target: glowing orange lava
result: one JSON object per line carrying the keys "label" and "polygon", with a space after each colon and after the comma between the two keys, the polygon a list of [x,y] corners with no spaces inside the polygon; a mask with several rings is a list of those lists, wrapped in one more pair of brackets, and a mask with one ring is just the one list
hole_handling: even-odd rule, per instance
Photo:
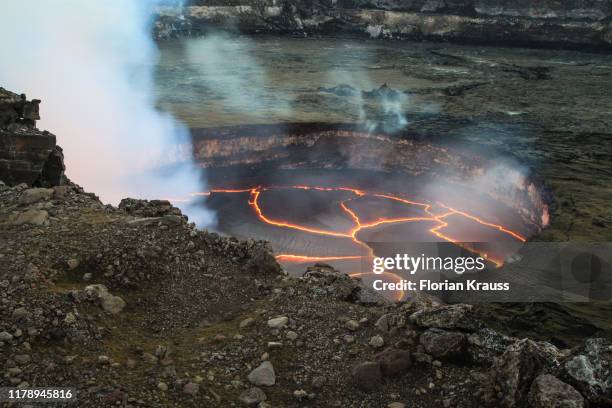
{"label": "glowing orange lava", "polygon": [[[264,223],[278,227],[296,230],[307,233],[351,239],[355,243],[367,251],[367,256],[350,255],[342,256],[313,256],[294,254],[282,254],[275,256],[279,262],[294,263],[341,260],[353,260],[374,257],[373,249],[357,238],[361,231],[386,224],[394,224],[425,221],[438,223],[428,231],[439,239],[460,245],[461,241],[444,234],[442,230],[449,226],[448,217],[453,216],[465,217],[486,227],[498,230],[522,242],[527,240],[522,235],[503,226],[486,221],[472,214],[452,208],[441,203],[436,204],[447,211],[440,214],[435,214],[431,211],[433,204],[419,202],[396,195],[385,193],[371,193],[359,189],[347,187],[330,187],[299,185],[292,186],[279,186],[257,187],[245,189],[214,189],[207,192],[193,193],[192,196],[209,196],[215,193],[249,193],[248,203],[253,209],[258,218]],[[339,202],[341,210],[352,220],[354,226],[346,232],[341,232],[304,226],[283,220],[275,220],[264,213],[259,202],[261,195],[265,190],[290,189],[343,192],[351,193],[355,196]],[[394,218],[380,218],[373,222],[363,223],[356,211],[350,208],[348,202],[364,196],[368,196],[391,200],[410,206],[420,207],[425,216]],[[499,267],[504,263],[500,260],[493,259],[486,254],[467,247],[465,249],[484,257]],[[395,279],[402,280],[399,276],[392,273],[387,273]],[[350,276],[361,276],[366,273],[358,273]]]}
{"label": "glowing orange lava", "polygon": [[280,262],[295,262],[299,263],[314,262],[326,261],[345,260],[353,260],[362,259],[362,256],[357,255],[355,256],[310,256],[287,254],[280,254],[276,255],[276,259]]}

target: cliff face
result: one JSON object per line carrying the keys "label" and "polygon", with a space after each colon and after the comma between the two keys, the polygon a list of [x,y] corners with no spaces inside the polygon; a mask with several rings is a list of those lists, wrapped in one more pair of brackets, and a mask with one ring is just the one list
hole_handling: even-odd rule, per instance
{"label": "cliff face", "polygon": [[25,183],[31,186],[55,186],[61,184],[64,170],[62,149],[56,145],[56,136],[46,131],[40,131],[35,126],[35,122],[38,117],[38,100],[28,101],[22,96],[13,93],[0,88],[0,181],[10,185]]}
{"label": "cliff face", "polygon": [[612,49],[612,2],[608,0],[573,0],[560,2],[555,0],[335,0],[320,1],[286,0],[199,0],[182,9],[170,8],[160,9],[154,33],[159,38],[188,35],[198,35],[215,28],[231,28],[250,33],[292,33],[301,35],[316,34],[359,34],[377,38],[420,39],[462,42],[573,48]]}

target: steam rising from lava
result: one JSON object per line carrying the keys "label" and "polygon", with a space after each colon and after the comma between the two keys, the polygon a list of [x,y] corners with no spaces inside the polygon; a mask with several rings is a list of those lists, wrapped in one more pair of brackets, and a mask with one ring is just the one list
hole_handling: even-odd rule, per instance
{"label": "steam rising from lava", "polygon": [[[181,196],[202,188],[201,174],[192,164],[187,130],[170,116],[156,111],[153,90],[153,72],[158,53],[150,35],[151,11],[157,0],[113,0],[95,1],[65,0],[57,2],[32,0],[2,2],[0,9],[0,44],[4,55],[0,77],[1,85],[43,99],[43,119],[40,125],[58,135],[60,144],[65,150],[69,177],[86,188],[97,191],[104,201],[116,204],[122,197],[155,198],[167,196]],[[211,214],[200,206],[189,209],[189,216],[202,226],[211,222]]]}

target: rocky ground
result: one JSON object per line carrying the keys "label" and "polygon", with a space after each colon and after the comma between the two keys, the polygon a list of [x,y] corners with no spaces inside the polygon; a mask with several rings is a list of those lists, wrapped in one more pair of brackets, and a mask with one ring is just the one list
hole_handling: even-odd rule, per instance
{"label": "rocky ground", "polygon": [[240,241],[195,229],[178,210],[165,201],[123,200],[118,208],[101,204],[96,196],[69,182],[52,188],[30,188],[24,184],[0,187],[0,353],[2,386],[76,386],[80,406],[217,407],[246,406],[271,407],[473,407],[555,407],[611,406],[612,402],[612,342],[596,337],[573,349],[560,349],[548,343],[509,337],[484,327],[468,305],[443,305],[428,297],[394,304],[361,287],[360,282],[323,265],[314,265],[300,278],[285,276],[264,242]]}

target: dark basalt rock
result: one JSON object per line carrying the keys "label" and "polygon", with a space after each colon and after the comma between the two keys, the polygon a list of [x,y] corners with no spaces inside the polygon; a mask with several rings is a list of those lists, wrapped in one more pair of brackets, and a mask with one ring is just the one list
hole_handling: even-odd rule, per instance
{"label": "dark basalt rock", "polygon": [[30,186],[43,186],[48,187],[60,185],[63,179],[64,173],[63,153],[61,148],[56,145],[56,136],[46,131],[41,131],[35,128],[35,122],[38,117],[38,106],[39,100],[29,101],[25,100],[25,96],[18,95],[0,88],[0,180],[9,185],[16,185],[24,182]]}

